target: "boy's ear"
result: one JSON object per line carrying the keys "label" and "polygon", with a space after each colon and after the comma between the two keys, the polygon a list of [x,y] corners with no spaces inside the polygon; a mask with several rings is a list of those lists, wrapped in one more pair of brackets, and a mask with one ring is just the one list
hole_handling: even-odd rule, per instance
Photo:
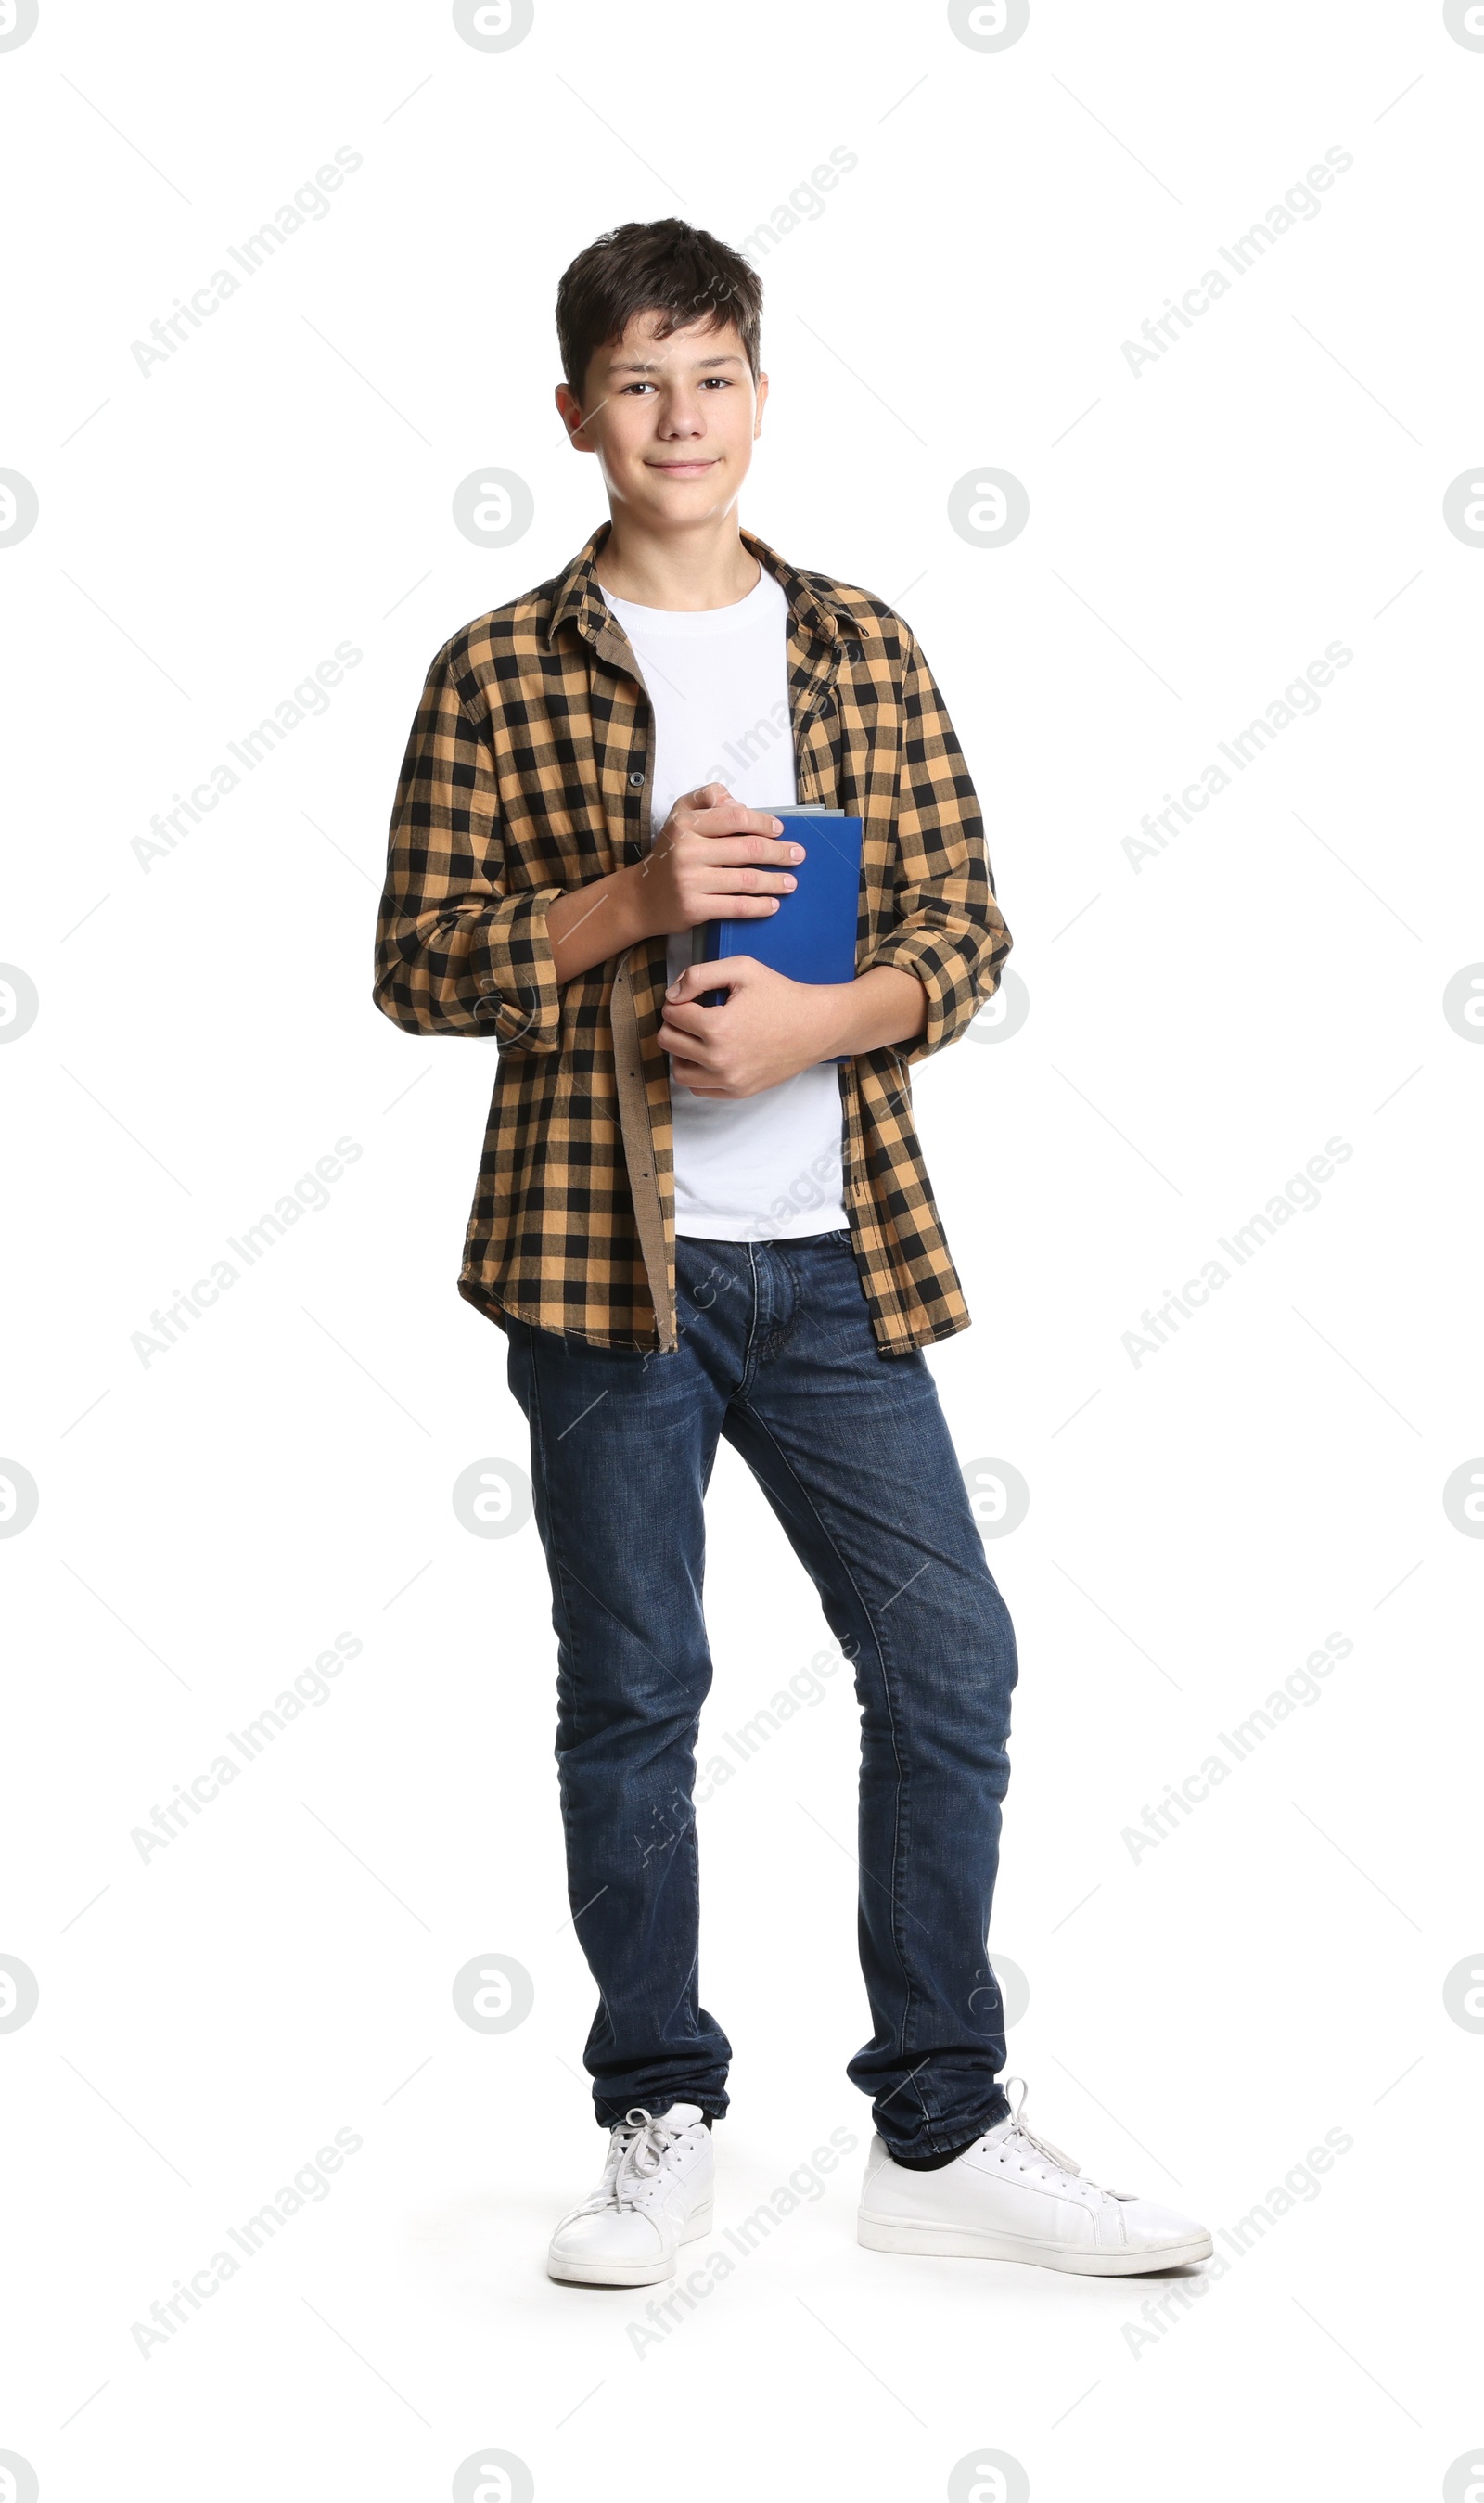
{"label": "boy's ear", "polygon": [[760,433],[762,417],[768,392],[768,378],[765,372],[759,372],[756,389],[756,405],[754,434],[755,441]]}
{"label": "boy's ear", "polygon": [[556,408],[566,429],[571,447],[583,453],[593,454],[595,445],[584,429],[586,424],[580,401],[567,384],[563,383],[556,387],[554,395]]}

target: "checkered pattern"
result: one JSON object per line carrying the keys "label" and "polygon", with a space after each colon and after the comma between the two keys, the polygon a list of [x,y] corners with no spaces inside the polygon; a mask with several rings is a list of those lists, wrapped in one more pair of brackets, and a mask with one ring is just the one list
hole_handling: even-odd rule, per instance
{"label": "checkered pattern", "polygon": [[[606,1346],[669,1347],[675,1336],[672,1139],[667,1057],[656,1043],[666,978],[663,937],[630,949],[623,965],[628,1079],[647,1139],[621,1118],[614,956],[558,988],[545,920],[556,897],[645,856],[654,763],[651,709],[630,647],[605,602],[594,569],[606,524],[561,575],[460,630],[433,659],[396,790],[376,950],[375,1003],[411,1034],[498,1037],[499,1062],[458,1289],[482,1311]],[[787,565],[750,532],[742,535],[789,599],[789,676],[798,801],[860,815],[864,832],[857,971],[889,964],[914,972],[928,992],[928,1028],[909,1045],[863,1053],[840,1065],[846,1198],[862,1283],[882,1351],[903,1353],[964,1328],[969,1319],[937,1217],[913,1125],[907,1064],[951,1042],[994,989],[1011,942],[994,897],[977,799],[939,692],[909,628],[870,594]]]}

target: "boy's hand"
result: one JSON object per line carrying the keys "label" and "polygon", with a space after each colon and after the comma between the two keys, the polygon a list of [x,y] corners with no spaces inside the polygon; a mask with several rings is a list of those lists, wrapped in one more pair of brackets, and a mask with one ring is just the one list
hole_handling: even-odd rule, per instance
{"label": "boy's hand", "polygon": [[[698,1095],[742,1098],[777,1086],[805,1068],[834,1056],[842,986],[797,983],[747,956],[691,967],[668,990],[658,1041],[671,1055],[671,1080]],[[699,1006],[700,994],[723,988],[729,994],[725,1005],[713,1008]]]}
{"label": "boy's hand", "polygon": [[796,878],[782,865],[801,862],[805,853],[797,842],[780,840],[784,823],[768,811],[751,809],[731,800],[724,783],[705,785],[676,801],[648,856],[629,871],[648,936],[675,934],[718,918],[766,918],[778,910],[777,897],[795,888]]}

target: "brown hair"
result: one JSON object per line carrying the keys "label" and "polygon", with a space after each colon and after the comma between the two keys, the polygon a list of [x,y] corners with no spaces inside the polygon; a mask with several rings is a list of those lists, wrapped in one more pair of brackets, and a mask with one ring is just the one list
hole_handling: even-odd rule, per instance
{"label": "brown hair", "polygon": [[649,310],[662,314],[658,337],[699,320],[716,329],[733,322],[741,338],[755,381],[759,369],[762,281],[742,257],[707,232],[672,217],[647,223],[631,222],[598,237],[572,260],[559,282],[555,316],[565,381],[582,401],[590,360],[598,349],[622,337],[632,318]]}

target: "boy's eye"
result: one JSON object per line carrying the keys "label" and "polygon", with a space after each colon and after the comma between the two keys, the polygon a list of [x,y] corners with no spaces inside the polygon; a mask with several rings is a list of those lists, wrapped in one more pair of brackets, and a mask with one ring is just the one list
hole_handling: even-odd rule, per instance
{"label": "boy's eye", "polygon": [[[702,377],[699,389],[704,390],[726,390],[733,387],[730,377],[720,375]],[[658,387],[651,380],[642,379],[621,389],[620,396],[652,392]]]}

